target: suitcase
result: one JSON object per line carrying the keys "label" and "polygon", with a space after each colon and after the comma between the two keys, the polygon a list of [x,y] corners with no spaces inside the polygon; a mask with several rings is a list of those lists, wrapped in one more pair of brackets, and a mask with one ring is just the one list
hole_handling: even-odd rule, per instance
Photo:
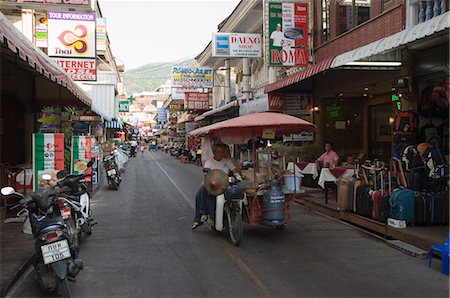
{"label": "suitcase", "polygon": [[351,180],[346,179],[342,179],[340,180],[339,180],[337,197],[338,205],[339,210],[348,210],[349,208],[349,190],[350,188]]}
{"label": "suitcase", "polygon": [[383,196],[379,199],[378,208],[378,218],[377,216],[376,220],[383,223],[387,223],[387,219],[389,216],[390,207],[389,200],[390,196],[388,195],[384,196]]}
{"label": "suitcase", "polygon": [[370,197],[371,214],[371,218],[377,220],[379,216],[380,208],[380,201],[383,196],[383,192],[381,191],[372,191]]}
{"label": "suitcase", "polygon": [[356,213],[356,197],[358,188],[361,186],[362,182],[361,180],[356,180],[354,183],[352,199],[351,211]]}
{"label": "suitcase", "polygon": [[449,223],[449,193],[447,192],[443,192],[442,198],[443,202],[443,223],[444,225],[448,225]]}
{"label": "suitcase", "polygon": [[389,199],[390,209],[390,216],[395,219],[401,220],[405,220],[409,224],[415,224],[415,198],[414,191],[410,189],[406,188],[396,188],[391,194]]}
{"label": "suitcase", "polygon": [[431,215],[430,211],[431,209],[430,205],[430,201],[431,200],[427,199],[427,194],[421,193],[419,193],[419,194],[415,196],[415,224],[418,225],[429,225],[431,222]]}
{"label": "suitcase", "polygon": [[371,194],[370,196],[371,191],[371,187],[366,185],[362,185],[357,188],[356,202],[356,213],[359,215],[370,218],[371,216],[371,211],[370,204],[371,206],[370,200]]}
{"label": "suitcase", "polygon": [[356,178],[354,178],[350,180],[348,191],[348,209],[346,210],[351,211],[353,211],[354,193],[355,191],[354,189],[356,180],[357,181],[359,180]]}
{"label": "suitcase", "polygon": [[433,225],[442,225],[443,223],[443,201],[441,193],[430,193],[426,196],[430,206],[430,218],[431,216],[430,223]]}

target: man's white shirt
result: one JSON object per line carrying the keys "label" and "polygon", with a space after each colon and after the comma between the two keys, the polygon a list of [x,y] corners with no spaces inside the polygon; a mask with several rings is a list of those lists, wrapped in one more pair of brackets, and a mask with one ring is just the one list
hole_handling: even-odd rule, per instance
{"label": "man's white shirt", "polygon": [[223,171],[227,174],[228,174],[230,170],[234,169],[235,167],[230,159],[224,158],[223,158],[219,161],[218,161],[213,158],[206,160],[204,167],[212,170],[214,169],[218,169]]}
{"label": "man's white shirt", "polygon": [[281,43],[284,38],[285,40],[284,33],[281,31],[273,31],[270,36],[270,39],[273,39],[273,46],[281,46]]}

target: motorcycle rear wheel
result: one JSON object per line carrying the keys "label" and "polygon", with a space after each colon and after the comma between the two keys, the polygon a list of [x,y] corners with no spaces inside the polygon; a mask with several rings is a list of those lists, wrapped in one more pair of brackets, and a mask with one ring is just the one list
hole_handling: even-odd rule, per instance
{"label": "motorcycle rear wheel", "polygon": [[110,184],[113,190],[117,190],[119,189],[119,185],[115,178],[112,178],[110,182],[112,183]]}
{"label": "motorcycle rear wheel", "polygon": [[231,208],[227,208],[227,217],[229,234],[231,243],[236,246],[239,246],[242,240],[243,236],[243,223],[241,214],[238,205],[237,207]]}
{"label": "motorcycle rear wheel", "polygon": [[58,279],[57,290],[58,294],[63,298],[69,298],[71,297],[71,293],[67,277],[62,280]]}

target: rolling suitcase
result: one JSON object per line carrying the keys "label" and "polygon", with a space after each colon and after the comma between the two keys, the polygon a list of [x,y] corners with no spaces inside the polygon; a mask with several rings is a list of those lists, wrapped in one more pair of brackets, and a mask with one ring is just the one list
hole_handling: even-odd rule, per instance
{"label": "rolling suitcase", "polygon": [[357,188],[356,202],[356,213],[359,215],[370,218],[371,216],[370,200],[371,194],[370,196],[371,191],[371,187],[367,185],[362,185]]}
{"label": "rolling suitcase", "polygon": [[362,183],[361,180],[356,180],[354,184],[353,191],[352,200],[351,211],[356,213],[356,201],[357,191],[359,187],[360,187]]}
{"label": "rolling suitcase", "polygon": [[378,208],[378,218],[377,216],[376,220],[383,223],[386,223],[389,216],[389,212],[390,208],[389,201],[390,196],[388,194],[387,196],[383,196],[379,199]]}
{"label": "rolling suitcase", "polygon": [[406,188],[396,188],[391,194],[389,199],[390,209],[390,216],[395,219],[401,220],[405,220],[409,224],[415,224],[415,198],[414,191],[410,189]]}
{"label": "rolling suitcase", "polygon": [[430,201],[431,200],[427,199],[427,194],[421,193],[419,193],[419,194],[415,196],[415,217],[416,219],[415,224],[418,225],[429,225],[431,221],[430,205]]}
{"label": "rolling suitcase", "polygon": [[448,225],[449,223],[449,193],[447,192],[443,192],[442,198],[443,210],[443,223],[444,225]]}
{"label": "rolling suitcase", "polygon": [[430,221],[432,225],[442,225],[443,223],[443,202],[442,198],[441,193],[429,193],[427,197],[430,205],[430,211],[431,219]]}
{"label": "rolling suitcase", "polygon": [[340,181],[339,179],[338,190],[337,198],[338,202],[338,206],[339,210],[348,210],[349,206],[349,187],[350,189],[351,180],[345,179],[341,179]]}

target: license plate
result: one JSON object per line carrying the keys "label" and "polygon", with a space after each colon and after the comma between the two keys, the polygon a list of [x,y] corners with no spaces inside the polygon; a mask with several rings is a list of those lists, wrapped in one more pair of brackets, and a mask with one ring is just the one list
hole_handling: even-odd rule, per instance
{"label": "license plate", "polygon": [[69,207],[64,207],[60,209],[61,214],[64,220],[65,219],[70,219],[71,217],[71,208]]}
{"label": "license plate", "polygon": [[116,174],[116,170],[115,169],[111,169],[107,171],[108,176],[111,176]]}
{"label": "license plate", "polygon": [[59,241],[49,244],[41,246],[42,256],[43,256],[44,264],[49,264],[71,257],[70,249],[68,243],[69,242],[66,239]]}

